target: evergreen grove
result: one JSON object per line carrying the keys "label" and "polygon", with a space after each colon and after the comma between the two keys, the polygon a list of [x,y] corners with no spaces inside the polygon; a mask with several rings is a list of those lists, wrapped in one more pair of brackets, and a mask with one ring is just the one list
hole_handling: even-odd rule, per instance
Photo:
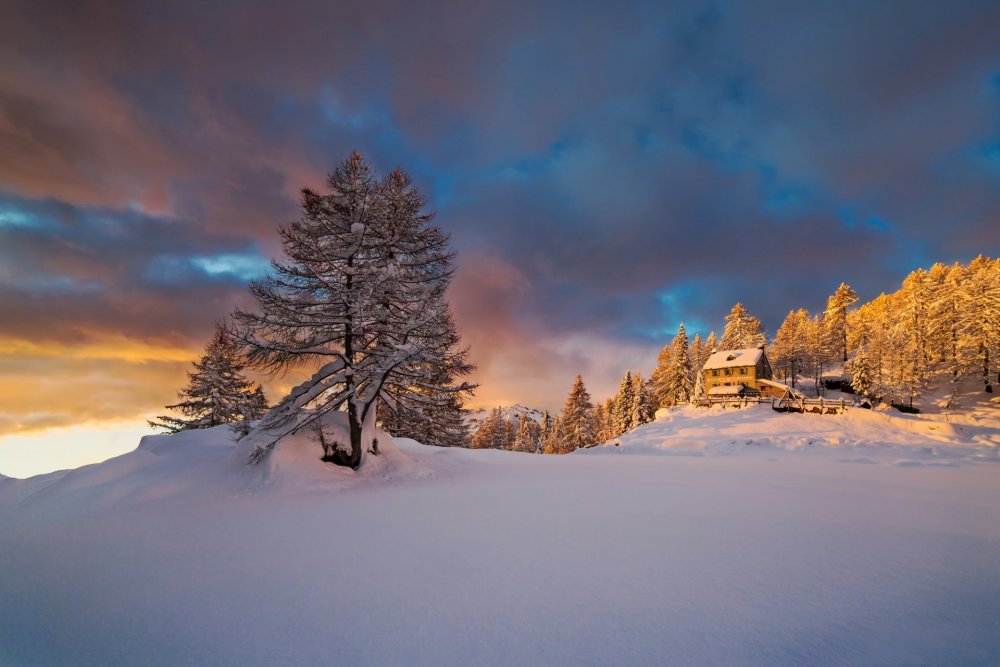
{"label": "evergreen grove", "polygon": [[649,380],[644,381],[638,372],[626,371],[615,395],[593,405],[581,379],[578,375],[561,415],[554,418],[546,412],[537,434],[518,438],[518,433],[534,433],[532,426],[505,424],[502,410],[497,407],[473,439],[473,446],[559,454],[608,441],[652,419],[656,409],[685,404],[701,394],[701,371],[712,351],[766,346],[776,378],[794,387],[803,385],[818,395],[823,391],[825,373],[839,368],[850,390],[868,400],[909,405],[926,390],[932,376],[944,374],[955,381],[975,376],[985,392],[992,392],[994,384],[1000,382],[1000,260],[980,256],[968,264],[934,265],[928,270],[919,269],[909,274],[897,291],[861,304],[854,289],[843,283],[828,297],[824,311],[813,314],[802,308],[790,311],[769,343],[761,321],[738,302],[726,317],[724,333],[720,341],[712,331],[703,341],[699,333],[689,340],[684,324],[680,325],[676,336],[661,349]]}

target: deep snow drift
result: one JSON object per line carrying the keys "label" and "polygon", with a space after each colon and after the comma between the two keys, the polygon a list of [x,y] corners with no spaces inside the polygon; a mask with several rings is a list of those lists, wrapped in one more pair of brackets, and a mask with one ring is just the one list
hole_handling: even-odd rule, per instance
{"label": "deep snow drift", "polygon": [[321,464],[319,445],[305,434],[280,446],[264,466],[244,466],[247,445],[235,445],[227,428],[147,438],[134,453],[94,466],[22,480],[0,478],[0,665],[217,664],[461,665],[478,664],[997,664],[1000,660],[1000,471],[997,459],[1000,430],[990,419],[958,424],[853,411],[842,417],[775,414],[767,409],[719,413],[680,409],[605,446],[562,457],[433,448],[379,436],[383,455],[357,473]]}

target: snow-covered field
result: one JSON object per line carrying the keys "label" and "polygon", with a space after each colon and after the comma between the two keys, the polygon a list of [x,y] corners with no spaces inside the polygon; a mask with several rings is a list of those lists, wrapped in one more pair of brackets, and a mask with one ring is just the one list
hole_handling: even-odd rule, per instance
{"label": "snow-covered field", "polygon": [[247,467],[225,428],[145,439],[137,451],[98,465],[22,480],[0,478],[0,665],[466,665],[647,664],[651,665],[1000,664],[1000,423],[988,417],[907,417],[857,410],[840,417],[778,414],[764,408],[716,413],[682,408],[603,447],[561,457],[433,448],[402,440],[396,448],[379,437],[386,454],[356,474],[319,463],[319,446],[304,436],[277,449],[266,466]]}

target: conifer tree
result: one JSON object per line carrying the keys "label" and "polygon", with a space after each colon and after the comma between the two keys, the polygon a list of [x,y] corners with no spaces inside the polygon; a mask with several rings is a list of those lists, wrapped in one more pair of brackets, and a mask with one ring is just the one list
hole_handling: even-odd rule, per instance
{"label": "conifer tree", "polygon": [[614,400],[614,412],[611,421],[612,431],[614,431],[613,437],[620,435],[632,429],[636,425],[633,420],[633,415],[634,401],[632,375],[630,371],[626,371],[626,374],[622,377],[617,394]]}
{"label": "conifer tree", "polygon": [[499,449],[513,449],[517,438],[518,422],[512,417],[505,417],[502,421],[502,437]]}
{"label": "conifer tree", "polygon": [[608,416],[605,410],[605,403],[599,402],[595,404],[594,415],[597,437],[598,442],[603,442],[613,437],[610,432]]}
{"label": "conifer tree", "polygon": [[703,346],[700,334],[696,334],[691,341],[690,350],[691,378],[692,394],[694,394],[694,389],[697,379],[699,373],[702,369],[704,365],[703,358]]}
{"label": "conifer tree", "polygon": [[329,195],[303,190],[301,220],[279,229],[286,259],[273,263],[273,272],[249,288],[258,308],[254,311],[236,310],[233,332],[253,365],[273,373],[304,364],[319,366],[311,378],[292,391],[263,421],[259,431],[261,439],[250,460],[261,461],[282,437],[342,408],[347,413],[350,437],[345,449],[337,449],[325,460],[357,469],[374,449],[371,442],[379,401],[412,398],[414,403],[446,402],[449,396],[468,394],[475,386],[458,380],[470,371],[444,296],[452,275],[453,253],[448,249],[449,237],[430,223],[431,216],[423,211],[424,199],[400,170],[379,181],[361,155],[355,152],[328,177]]}
{"label": "conifer tree", "polygon": [[653,421],[657,407],[651,394],[652,384],[648,381],[644,381],[638,371],[633,377],[633,419],[636,427]]}
{"label": "conifer tree", "polygon": [[614,421],[615,407],[615,401],[614,397],[610,397],[604,401],[603,406],[604,423],[601,425],[602,433],[600,439],[603,442],[617,437],[618,433],[615,433]]}
{"label": "conifer tree", "polygon": [[640,373],[636,372],[632,377],[632,384],[631,388],[632,404],[630,407],[629,421],[634,428],[644,423],[643,418],[643,411],[642,407],[644,398],[644,384],[642,379]]}
{"label": "conifer tree", "polygon": [[667,383],[668,391],[668,402],[672,405],[678,405],[690,402],[693,395],[692,368],[688,340],[683,323],[679,327],[678,332],[672,342],[672,349]]}
{"label": "conifer tree", "polygon": [[692,355],[693,371],[693,393],[695,397],[701,396],[704,391],[704,378],[703,373],[704,367],[712,353],[716,350],[717,342],[713,330],[700,346],[697,358]]}
{"label": "conifer tree", "polygon": [[822,391],[823,372],[827,361],[830,357],[830,351],[829,340],[821,316],[817,314],[811,318],[807,317],[799,324],[799,331],[805,343],[805,359],[806,365],[810,370],[814,379],[815,392],[818,397]]}
{"label": "conifer tree", "polygon": [[718,351],[718,344],[715,332],[711,331],[703,346],[703,358],[699,360],[699,366],[703,368],[708,359],[714,352]]}
{"label": "conifer tree", "polygon": [[554,418],[552,427],[548,435],[544,441],[544,454],[554,454],[565,453],[561,451],[560,436],[560,419],[558,416]]}
{"label": "conifer tree", "polygon": [[805,368],[807,363],[806,352],[806,337],[808,330],[809,313],[804,309],[800,309],[796,311],[790,311],[779,328],[772,344],[771,356],[774,367],[781,370],[784,383],[790,383],[791,387],[796,387],[796,378]]}
{"label": "conifer tree", "polygon": [[471,447],[477,449],[497,449],[502,448],[504,433],[504,419],[501,407],[494,407],[480,425],[478,429],[472,438],[471,443]]}
{"label": "conifer tree", "polygon": [[578,375],[568,397],[560,420],[558,432],[558,453],[568,453],[579,448],[592,446],[597,443],[596,426],[594,420],[593,406],[581,376]]}
{"label": "conifer tree", "polygon": [[850,383],[852,388],[857,395],[865,397],[872,397],[875,386],[875,381],[872,366],[864,344],[857,349],[854,358],[849,362],[847,367],[851,378]]}
{"label": "conifer tree", "polygon": [[553,418],[549,411],[545,409],[540,424],[541,431],[540,434],[540,454],[544,450],[545,444],[551,439],[554,429],[554,423]]}
{"label": "conifer tree", "polygon": [[454,447],[467,447],[471,437],[461,396],[457,394],[436,395],[436,386],[449,383],[446,378],[429,378],[430,389],[411,387],[405,389],[393,386],[387,387],[383,394],[391,400],[379,401],[377,415],[381,428],[394,437],[410,438],[427,445]]}
{"label": "conifer tree", "polygon": [[538,423],[526,414],[520,414],[517,426],[517,431],[514,443],[511,449],[515,451],[530,453],[534,453],[539,449],[541,434],[541,429]]}
{"label": "conifer tree", "polygon": [[831,349],[840,362],[846,362],[848,358],[847,331],[848,318],[847,309],[858,301],[856,292],[845,283],[841,283],[833,295],[828,298],[826,309],[823,315],[823,321]]}
{"label": "conifer tree", "polygon": [[671,400],[671,371],[672,343],[667,343],[661,350],[657,358],[657,365],[651,373],[651,379],[653,386],[653,397],[658,407],[669,407],[672,405]]}
{"label": "conifer tree", "polygon": [[150,426],[174,433],[185,430],[207,428],[225,424],[239,423],[244,431],[248,424],[263,417],[268,408],[262,389],[259,385],[248,380],[243,373],[245,367],[237,346],[224,328],[219,326],[200,360],[193,363],[194,371],[188,373],[189,384],[177,393],[181,402],[166,407],[181,413],[183,417],[159,416],[157,421],[149,421]]}
{"label": "conifer tree", "polygon": [[897,324],[905,329],[902,336],[906,338],[907,358],[904,370],[904,390],[911,406],[912,400],[926,388],[929,376],[930,353],[929,348],[929,322],[930,282],[927,272],[921,269],[917,269],[907,276],[900,291],[902,315],[906,320]]}
{"label": "conifer tree", "polygon": [[730,350],[761,347],[766,344],[766,335],[759,319],[748,312],[740,302],[733,306],[731,311],[725,318],[726,324],[720,348],[724,350]]}
{"label": "conifer tree", "polygon": [[1000,344],[1000,270],[997,262],[980,255],[969,264],[965,278],[959,289],[959,320],[960,342],[959,348],[964,367],[971,373],[980,377],[985,391],[993,393],[993,370],[998,366],[997,360]]}

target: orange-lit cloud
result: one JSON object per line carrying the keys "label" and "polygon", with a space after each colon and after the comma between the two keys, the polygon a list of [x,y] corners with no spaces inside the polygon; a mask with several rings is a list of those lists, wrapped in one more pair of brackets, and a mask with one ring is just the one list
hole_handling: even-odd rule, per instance
{"label": "orange-lit cloud", "polygon": [[0,427],[0,435],[37,430],[80,423],[142,418],[171,401],[184,382],[190,361],[198,355],[190,350],[158,346],[117,337],[97,340],[77,347],[57,344],[44,345],[22,340],[0,340]]}
{"label": "orange-lit cloud", "polygon": [[[187,384],[191,363],[203,354],[203,347],[178,347],[167,342],[141,341],[111,333],[106,335],[94,335],[87,341],[77,345],[62,343],[40,343],[19,339],[0,339],[0,436],[38,431],[84,423],[97,424],[104,422],[143,422],[165,412],[164,406],[176,401],[177,391]],[[284,376],[257,378],[263,381],[267,395],[275,401],[308,374],[305,369],[294,369]]]}

